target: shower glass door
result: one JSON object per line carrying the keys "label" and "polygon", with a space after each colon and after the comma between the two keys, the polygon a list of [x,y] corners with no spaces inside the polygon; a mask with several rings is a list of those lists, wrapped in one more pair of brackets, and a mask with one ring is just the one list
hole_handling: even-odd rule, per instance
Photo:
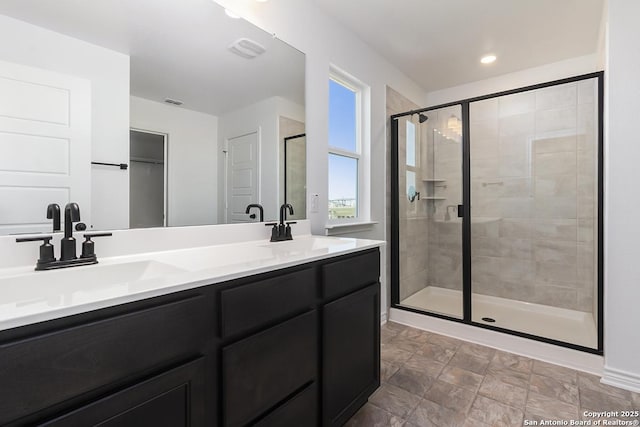
{"label": "shower glass door", "polygon": [[469,103],[470,136],[472,321],[593,349],[598,347],[598,134],[598,78],[594,77],[489,98]]}
{"label": "shower glass door", "polygon": [[465,323],[593,353],[603,353],[603,186],[602,182],[603,146],[603,73],[599,72],[460,101],[427,109],[409,109],[391,116],[391,280],[392,307],[440,317],[458,319]]}
{"label": "shower glass door", "polygon": [[394,196],[398,197],[398,221],[399,245],[397,301],[403,307],[463,319],[462,219],[458,215],[458,208],[462,203],[462,109],[460,104],[447,107],[425,111],[419,114],[395,118],[397,141],[393,158],[397,160],[397,182],[394,186]]}

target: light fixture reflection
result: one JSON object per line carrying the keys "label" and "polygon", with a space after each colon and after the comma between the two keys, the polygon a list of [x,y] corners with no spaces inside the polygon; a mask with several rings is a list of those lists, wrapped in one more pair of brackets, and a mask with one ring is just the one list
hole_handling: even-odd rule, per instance
{"label": "light fixture reflection", "polygon": [[452,114],[448,120],[447,121],[447,128],[453,132],[459,135],[461,134],[462,130],[462,121],[456,116]]}
{"label": "light fixture reflection", "polygon": [[490,64],[496,61],[497,57],[494,55],[487,55],[483,57],[482,57],[480,61],[483,64]]}

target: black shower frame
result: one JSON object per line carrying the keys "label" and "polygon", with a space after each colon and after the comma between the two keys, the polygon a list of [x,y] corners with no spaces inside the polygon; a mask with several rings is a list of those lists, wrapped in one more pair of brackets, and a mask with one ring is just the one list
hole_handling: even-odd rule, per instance
{"label": "black shower frame", "polygon": [[[590,353],[602,355],[604,343],[604,223],[604,159],[604,71],[591,73],[528,86],[419,109],[412,110],[390,116],[391,142],[391,237],[390,241],[391,251],[391,307],[500,332]],[[470,150],[469,107],[471,103],[488,99],[595,78],[598,83],[598,124],[597,159],[598,167],[597,236],[598,234],[597,255],[598,272],[597,277],[597,306],[598,310],[597,341],[597,348],[587,347],[526,333],[472,321],[471,316],[472,301],[471,226],[471,202]],[[398,118],[458,105],[461,106],[463,127],[462,144],[462,181],[463,185],[462,198],[463,205],[462,232],[463,296],[463,319],[399,305],[399,197]]]}

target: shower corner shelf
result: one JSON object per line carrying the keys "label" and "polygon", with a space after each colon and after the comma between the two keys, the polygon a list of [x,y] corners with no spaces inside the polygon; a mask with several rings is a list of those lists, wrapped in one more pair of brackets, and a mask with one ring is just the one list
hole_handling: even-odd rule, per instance
{"label": "shower corner shelf", "polygon": [[429,196],[425,196],[427,197],[422,197],[423,200],[446,200],[446,197],[441,197]]}
{"label": "shower corner shelf", "polygon": [[422,181],[425,182],[443,182],[447,181],[445,179],[431,178],[423,178]]}

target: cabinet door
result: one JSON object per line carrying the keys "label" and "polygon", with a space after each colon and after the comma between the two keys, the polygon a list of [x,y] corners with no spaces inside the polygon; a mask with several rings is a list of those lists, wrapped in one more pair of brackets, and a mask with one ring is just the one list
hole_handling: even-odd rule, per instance
{"label": "cabinet door", "polygon": [[149,426],[196,427],[204,425],[205,400],[204,371],[204,357],[139,383],[75,410],[62,416],[41,424],[45,426],[82,426],[97,425],[105,427],[132,427]]}
{"label": "cabinet door", "polygon": [[[317,329],[316,311],[312,311],[223,348],[222,353],[222,391],[223,425],[229,427],[245,426],[277,406],[283,403],[292,395],[315,380],[317,376],[317,342],[315,333]],[[306,411],[313,416],[313,407]]]}
{"label": "cabinet door", "polygon": [[322,372],[323,426],[343,425],[367,400],[380,383],[380,311],[379,284],[375,283],[360,291],[350,294],[324,306],[323,311],[323,345]]}
{"label": "cabinet door", "polygon": [[314,427],[318,426],[317,408],[317,392],[316,383],[312,383],[268,415],[254,424],[254,427]]}

